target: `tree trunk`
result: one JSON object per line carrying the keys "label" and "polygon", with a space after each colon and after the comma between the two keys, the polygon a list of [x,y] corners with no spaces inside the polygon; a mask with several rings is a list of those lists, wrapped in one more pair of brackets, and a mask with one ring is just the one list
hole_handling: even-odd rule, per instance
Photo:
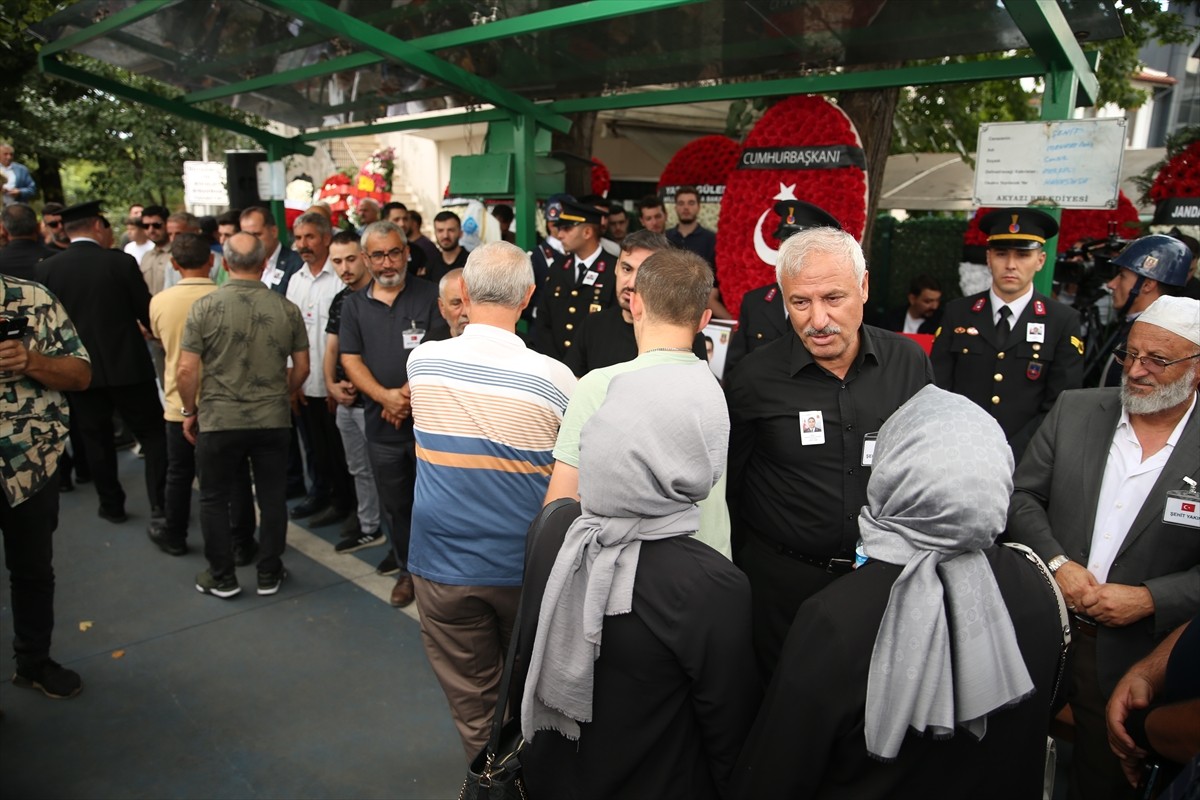
{"label": "tree trunk", "polygon": [[64,194],[60,170],[62,164],[57,158],[41,153],[37,153],[37,168],[34,172],[34,178],[37,184],[43,203],[48,202],[65,203]]}
{"label": "tree trunk", "polygon": [[[893,127],[893,120],[898,100],[899,88],[843,92],[838,95],[838,104],[852,120],[862,140],[868,175],[868,195],[867,218],[862,244],[865,253],[870,254],[873,225],[882,189],[882,180],[889,153]],[[849,71],[870,71],[894,69],[902,66],[902,62],[864,65]]]}
{"label": "tree trunk", "polygon": [[580,112],[567,115],[573,122],[570,132],[566,134],[555,132],[552,138],[552,149],[580,157],[562,159],[566,168],[565,191],[576,197],[592,194],[591,165],[593,139],[597,112]]}

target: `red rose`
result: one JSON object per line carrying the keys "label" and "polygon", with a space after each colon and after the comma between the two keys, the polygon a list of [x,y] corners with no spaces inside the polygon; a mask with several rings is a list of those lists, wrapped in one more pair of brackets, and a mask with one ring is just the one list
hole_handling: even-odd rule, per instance
{"label": "red rose", "polygon": [[1150,199],[1157,203],[1170,198],[1187,198],[1200,196],[1200,141],[1195,141],[1179,153],[1160,169],[1151,187],[1149,194]]}
{"label": "red rose", "polygon": [[611,177],[610,172],[606,165],[598,159],[593,157],[592,160],[593,166],[591,170],[591,193],[606,197],[611,185]]}
{"label": "red rose", "polygon": [[729,174],[735,168],[741,148],[735,141],[725,136],[713,135],[698,138],[684,146],[673,156],[661,175],[658,185],[660,194],[667,186],[701,185],[725,185]]}

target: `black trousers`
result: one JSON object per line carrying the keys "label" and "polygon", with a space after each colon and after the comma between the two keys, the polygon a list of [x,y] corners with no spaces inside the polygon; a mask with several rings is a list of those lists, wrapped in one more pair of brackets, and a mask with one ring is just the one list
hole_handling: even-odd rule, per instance
{"label": "black trousers", "polygon": [[[168,459],[165,493],[165,513],[166,521],[165,536],[170,542],[182,543],[186,541],[190,516],[192,487],[196,472],[195,449],[183,434],[183,423],[166,420],[165,425]],[[247,544],[253,540],[256,524],[249,463],[244,461],[238,467],[233,483],[229,510],[232,541]]]}
{"label": "black trousers", "polygon": [[391,545],[402,574],[407,574],[407,562],[411,530],[411,518],[414,496],[416,473],[415,442],[394,443],[380,443],[367,440],[368,452],[383,514],[391,536]]}
{"label": "black trousers", "polygon": [[[340,433],[337,428],[335,415],[328,409],[325,397],[307,397],[307,404],[300,406],[300,413],[307,431],[309,466],[314,490],[311,495],[330,502],[336,509],[349,513],[355,509],[355,501],[352,481],[346,462]],[[326,494],[318,494],[323,487]]]}
{"label": "black trousers", "polygon": [[54,474],[34,495],[13,507],[0,492],[0,530],[3,534],[5,558],[10,577],[10,592],[14,632],[13,647],[19,665],[33,665],[49,656],[54,620],[54,601],[55,579],[52,563],[52,535],[57,527],[59,507],[59,478]]}
{"label": "black trousers", "polygon": [[152,510],[163,509],[165,502],[165,484],[167,465],[166,441],[162,421],[162,408],[155,383],[150,381],[126,386],[93,388],[82,392],[69,393],[70,407],[83,439],[89,466],[102,507],[111,511],[124,511],[125,493],[118,478],[112,417],[115,409],[142,447],[147,495]]}
{"label": "black trousers", "polygon": [[286,497],[286,467],[289,432],[286,428],[199,432],[196,450],[196,462],[200,477],[200,521],[205,544],[205,555],[214,576],[221,577],[234,573],[233,540],[230,519],[230,505],[235,489],[239,466],[250,461],[259,510],[259,572],[277,573],[281,567],[281,557],[286,545],[287,516]]}

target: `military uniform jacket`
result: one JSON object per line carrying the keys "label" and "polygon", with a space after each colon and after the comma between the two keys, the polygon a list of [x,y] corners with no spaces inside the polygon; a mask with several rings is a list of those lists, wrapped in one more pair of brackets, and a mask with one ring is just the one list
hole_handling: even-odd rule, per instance
{"label": "military uniform jacket", "polygon": [[757,348],[778,338],[791,329],[784,307],[781,289],[773,283],[750,291],[744,295],[741,303],[737,329],[731,337],[726,357],[724,374],[727,379],[739,361]]}
{"label": "military uniform jacket", "polygon": [[536,320],[536,350],[562,361],[580,333],[583,320],[589,315],[614,305],[615,297],[616,258],[601,251],[590,267],[577,280],[574,255],[559,255],[550,266],[549,273],[538,301]]}
{"label": "military uniform jacket", "polygon": [[998,420],[1018,459],[1039,423],[1064,390],[1081,388],[1083,372],[1083,349],[1078,312],[1035,291],[1020,316],[1014,321],[1007,342],[999,344],[988,291],[948,303],[930,356],[938,387],[966,396]]}
{"label": "military uniform jacket", "polygon": [[59,299],[78,332],[90,356],[92,364],[91,389],[134,385],[155,380],[155,372],[145,340],[138,327],[139,321],[148,331],[150,294],[136,260],[123,252],[103,248],[91,241],[74,241],[66,250],[39,263],[36,269],[37,279]]}

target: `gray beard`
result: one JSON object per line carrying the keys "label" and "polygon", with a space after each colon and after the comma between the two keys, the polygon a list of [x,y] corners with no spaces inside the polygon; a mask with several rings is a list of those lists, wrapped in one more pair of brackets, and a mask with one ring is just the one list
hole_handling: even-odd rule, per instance
{"label": "gray beard", "polygon": [[1150,394],[1142,396],[1133,394],[1128,388],[1128,375],[1123,372],[1121,383],[1121,403],[1130,415],[1145,415],[1156,414],[1178,406],[1188,401],[1193,391],[1193,387],[1200,365],[1193,367],[1176,381],[1155,388]]}

